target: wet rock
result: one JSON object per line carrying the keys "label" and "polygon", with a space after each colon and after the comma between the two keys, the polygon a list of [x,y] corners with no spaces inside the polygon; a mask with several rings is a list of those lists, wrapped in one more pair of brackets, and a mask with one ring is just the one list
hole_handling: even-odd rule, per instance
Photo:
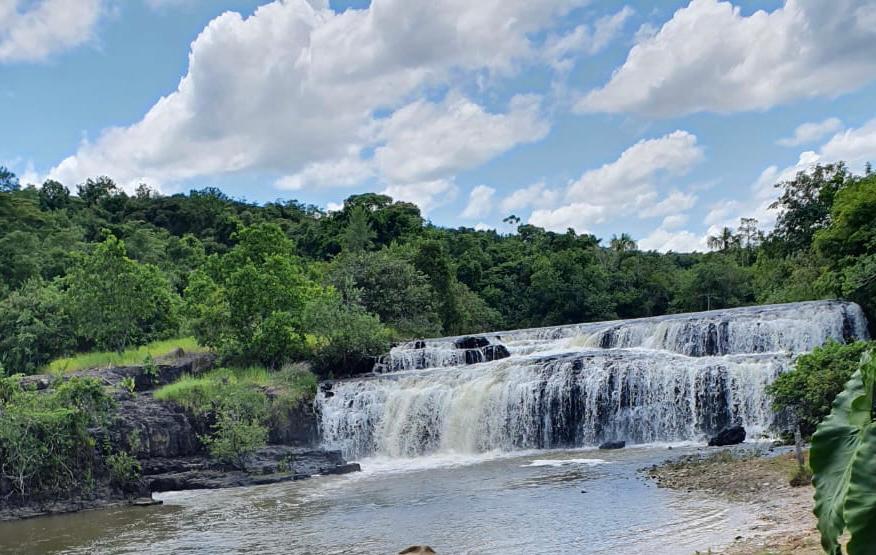
{"label": "wet rock", "polygon": [[734,426],[732,427],[726,428],[716,435],[710,438],[708,444],[710,446],[724,446],[740,444],[745,440],[747,434],[743,426]]}
{"label": "wet rock", "polygon": [[599,445],[599,449],[604,450],[612,450],[621,449],[625,447],[625,441],[608,441]]}
{"label": "wet rock", "polygon": [[486,361],[490,361],[497,360],[510,357],[510,353],[505,346],[500,344],[494,345],[489,345],[483,348],[484,357]]}
{"label": "wet rock", "polygon": [[468,336],[457,339],[454,344],[457,349],[479,349],[489,345],[489,340],[483,337],[472,336]]}
{"label": "wet rock", "polygon": [[435,551],[431,547],[427,546],[411,546],[399,552],[399,555],[437,555]]}

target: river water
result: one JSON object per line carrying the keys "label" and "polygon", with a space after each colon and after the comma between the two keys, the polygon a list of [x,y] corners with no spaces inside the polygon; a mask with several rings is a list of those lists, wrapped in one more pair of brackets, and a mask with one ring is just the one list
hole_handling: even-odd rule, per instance
{"label": "river water", "polygon": [[0,524],[0,553],[135,554],[208,554],[231,553],[289,554],[392,554],[412,544],[429,544],[440,554],[530,554],[583,553],[666,554],[693,553],[729,543],[751,525],[752,516],[740,507],[699,495],[658,489],[638,469],[696,449],[692,447],[647,446],[618,450],[533,451],[501,454],[459,455],[446,454],[412,459],[364,459],[362,473],[250,488],[163,494],[164,505],[144,508],[126,507]]}
{"label": "river water", "polygon": [[[844,342],[869,337],[863,311],[852,303],[822,301],[483,334],[477,337],[422,340],[396,346],[368,377],[323,384],[315,401],[321,415],[322,444],[362,463],[363,473],[253,488],[164,494],[162,507],[113,509],[0,525],[0,553],[137,554],[141,553],[390,554],[413,544],[429,544],[441,554],[623,553],[649,555],[691,553],[727,544],[751,527],[755,516],[738,507],[697,495],[661,490],[644,479],[639,469],[697,449],[708,436],[729,425],[744,425],[751,439],[772,435],[782,423],[771,409],[765,387],[792,366],[795,357],[829,340]],[[628,449],[602,452],[591,447],[606,440],[626,440]],[[671,453],[657,442],[676,442]]]}

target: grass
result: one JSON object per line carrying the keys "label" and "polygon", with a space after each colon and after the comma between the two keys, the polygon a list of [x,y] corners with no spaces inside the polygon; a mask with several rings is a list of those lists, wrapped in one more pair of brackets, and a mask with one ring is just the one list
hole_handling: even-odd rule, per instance
{"label": "grass", "polygon": [[147,355],[155,358],[168,355],[181,348],[185,353],[205,352],[209,350],[197,344],[193,337],[185,337],[153,342],[143,346],[131,348],[120,353],[114,352],[102,352],[84,353],[57,359],[48,364],[45,370],[49,373],[57,375],[89,369],[96,369],[123,366],[130,366],[142,364]]}
{"label": "grass", "polygon": [[313,398],[316,392],[317,377],[301,365],[291,365],[274,372],[262,367],[230,368],[220,368],[198,376],[185,375],[175,382],[159,388],[154,394],[155,399],[174,403],[196,413],[207,413],[222,401],[234,396],[255,392],[267,399],[270,390],[273,403],[291,406]]}

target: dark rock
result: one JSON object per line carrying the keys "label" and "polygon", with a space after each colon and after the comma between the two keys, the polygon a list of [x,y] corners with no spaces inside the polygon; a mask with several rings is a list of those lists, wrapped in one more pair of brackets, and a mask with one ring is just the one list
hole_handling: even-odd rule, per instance
{"label": "dark rock", "polygon": [[483,337],[475,336],[468,336],[457,339],[454,344],[457,349],[479,349],[488,346],[490,341]]}
{"label": "dark rock", "polygon": [[425,349],[426,344],[425,341],[421,340],[417,340],[414,344],[414,349]]}
{"label": "dark rock", "polygon": [[497,360],[510,357],[510,353],[507,348],[503,345],[499,344],[489,345],[483,348],[484,357],[486,361],[490,361]]}
{"label": "dark rock", "polygon": [[716,435],[710,438],[708,444],[710,446],[725,446],[739,444],[745,441],[746,435],[745,427],[739,426],[732,427],[726,428]]}
{"label": "dark rock", "polygon": [[599,449],[604,450],[611,450],[620,449],[625,447],[625,441],[608,441],[599,445]]}

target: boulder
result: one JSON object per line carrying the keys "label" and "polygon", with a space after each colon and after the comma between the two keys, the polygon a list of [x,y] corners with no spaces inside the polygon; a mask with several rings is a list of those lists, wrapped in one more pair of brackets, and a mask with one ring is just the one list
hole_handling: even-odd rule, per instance
{"label": "boulder", "polygon": [[710,446],[725,446],[739,444],[745,441],[746,435],[745,427],[739,426],[734,426],[724,429],[716,435],[710,438],[708,444]]}
{"label": "boulder", "polygon": [[599,445],[599,449],[604,450],[610,450],[621,449],[625,447],[625,441],[608,441]]}
{"label": "boulder", "polygon": [[431,547],[427,546],[411,546],[399,552],[399,555],[437,555],[435,551]]}
{"label": "boulder", "polygon": [[489,340],[483,337],[467,336],[458,339],[453,343],[457,349],[479,349],[489,345]]}

